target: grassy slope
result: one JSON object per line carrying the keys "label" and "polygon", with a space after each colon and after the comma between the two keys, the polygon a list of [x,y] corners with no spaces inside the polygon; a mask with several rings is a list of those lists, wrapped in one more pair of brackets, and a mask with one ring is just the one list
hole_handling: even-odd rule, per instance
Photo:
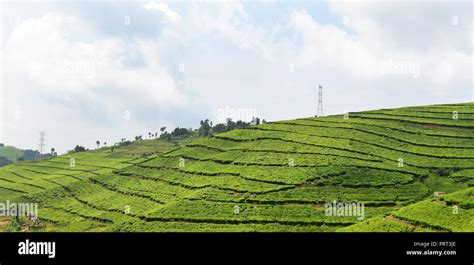
{"label": "grassy slope", "polygon": [[405,232],[418,231],[440,231],[463,232],[472,232],[474,227],[474,188],[468,188],[436,198],[432,198],[410,205],[401,208],[385,216],[379,216],[341,229],[338,231],[347,232],[356,232],[371,231],[380,232],[401,231]]}
{"label": "grassy slope", "polygon": [[[177,148],[180,144],[155,140],[135,141],[130,146],[116,147],[112,153],[110,146],[92,151],[70,154],[47,159],[43,161],[26,161],[0,168],[0,202],[10,201],[15,202],[27,202],[36,201],[43,196],[53,195],[54,202],[51,207],[40,203],[40,220],[39,231],[103,231],[103,220],[97,220],[88,216],[81,217],[77,214],[68,214],[69,211],[74,211],[67,201],[63,202],[60,196],[54,197],[59,192],[69,185],[88,180],[92,176],[103,174],[110,174],[113,170],[129,166],[130,162],[142,160],[144,154],[165,152]],[[0,231],[7,230],[10,222],[10,218],[0,216]],[[63,211],[58,209],[62,207],[70,208]],[[87,210],[89,215],[95,212]],[[83,207],[75,206],[79,210]],[[31,221],[23,220],[27,223]]]}
{"label": "grassy slope", "polygon": [[[474,174],[474,103],[429,106],[351,113],[347,120],[340,115],[318,118],[309,118],[271,123],[183,143],[179,148],[157,141],[144,141],[111,153],[109,149],[57,157],[44,162],[27,162],[0,168],[0,200],[33,200],[40,203],[41,231],[474,231],[472,200],[472,190]],[[354,217],[326,217],[324,203],[333,202],[365,202],[365,220],[359,221]],[[159,149],[163,152],[143,157],[137,155]],[[443,191],[449,193],[440,197],[433,197],[433,191]],[[459,113],[459,120],[452,119],[453,110]],[[70,167],[71,158],[75,158],[75,167]],[[454,205],[459,208],[455,215],[452,210]]]}

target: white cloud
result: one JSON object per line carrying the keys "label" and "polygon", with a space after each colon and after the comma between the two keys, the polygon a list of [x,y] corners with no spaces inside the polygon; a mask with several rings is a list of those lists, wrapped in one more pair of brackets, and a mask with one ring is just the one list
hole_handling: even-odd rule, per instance
{"label": "white cloud", "polygon": [[302,41],[301,47],[293,49],[297,59],[297,63],[305,66],[318,65],[322,65],[327,66],[351,75],[353,78],[372,79],[376,73],[375,68],[376,62],[375,53],[367,47],[363,41],[350,35],[343,30],[333,25],[322,25],[316,21],[304,10],[292,12],[290,18],[289,25],[293,31],[301,37]]}
{"label": "white cloud", "polygon": [[[26,20],[15,29],[8,40],[5,50],[5,59],[7,63],[11,62],[13,67],[5,70],[10,71],[14,70],[17,74],[33,82],[43,92],[98,94],[102,93],[101,87],[107,86],[117,91],[122,90],[135,90],[145,97],[155,100],[160,103],[184,104],[179,100],[184,100],[177,95],[176,84],[160,63],[156,45],[153,41],[146,41],[138,39],[127,42],[121,39],[104,38],[88,42],[77,40],[73,34],[83,26],[77,18],[51,14],[39,18],[33,18]],[[134,68],[128,67],[122,60],[130,53],[137,53],[143,57],[145,66]]]}
{"label": "white cloud", "polygon": [[[472,82],[471,69],[471,63],[473,59],[472,50],[467,48],[470,33],[468,24],[453,26],[447,15],[447,21],[434,23],[431,28],[423,22],[419,25],[415,22],[417,12],[413,11],[422,9],[423,5],[414,3],[408,5],[407,10],[411,7],[412,20],[407,20],[406,16],[388,15],[387,6],[376,4],[342,3],[336,0],[334,9],[340,12],[340,16],[348,16],[350,20],[349,26],[353,32],[349,33],[343,29],[332,25],[322,25],[303,10],[293,12],[290,18],[290,26],[302,39],[302,46],[295,49],[298,60],[302,65],[323,65],[336,71],[340,71],[345,78],[352,78],[356,80],[393,82],[396,80],[405,82],[407,88],[401,88],[400,93],[412,91],[417,88],[434,95],[443,96]],[[419,20],[437,21],[440,10],[450,5],[444,4],[427,10],[433,10],[432,14],[425,12]],[[416,41],[421,41],[412,35],[411,30],[405,31],[401,30],[409,27],[415,28],[421,32],[423,45],[418,47]],[[446,33],[428,34],[423,31],[435,32],[443,28]],[[411,68],[412,64],[417,68],[405,73],[403,68]],[[464,22],[469,21],[469,16],[463,16]],[[452,37],[450,42],[445,41],[446,37]],[[412,45],[402,45],[409,42]],[[395,32],[399,35],[388,34]],[[438,27],[436,23],[444,25]],[[386,15],[381,17],[380,12]],[[457,14],[449,12],[445,14]],[[399,6],[395,5],[398,11]],[[399,20],[395,21],[396,16]]]}
{"label": "white cloud", "polygon": [[[57,150],[65,151],[75,140],[65,139],[66,134],[81,139],[80,132],[71,132],[71,124],[81,127],[93,127],[104,134],[96,137],[111,137],[136,133],[137,128],[148,130],[147,125],[157,121],[156,115],[146,113],[151,109],[168,109],[187,107],[190,102],[186,95],[178,91],[175,81],[164,66],[158,52],[158,45],[155,41],[138,39],[128,40],[101,37],[88,41],[81,40],[77,32],[87,32],[90,26],[76,17],[53,14],[48,14],[38,18],[30,18],[25,20],[12,31],[3,50],[3,65],[10,65],[3,69],[3,93],[2,97],[4,114],[3,134],[7,141],[18,146],[33,145],[36,141],[36,134],[33,139],[30,134],[40,130],[60,132],[56,139],[64,138],[60,146],[55,146]],[[138,66],[129,66],[125,61],[130,54],[137,54],[144,61]],[[123,111],[131,111],[136,119],[124,122]],[[16,110],[23,113],[21,121],[14,118]],[[123,128],[119,131],[105,133],[108,128]],[[138,122],[145,115],[149,116],[149,122]]]}
{"label": "white cloud", "polygon": [[159,11],[163,14],[165,18],[171,22],[177,22],[181,20],[181,16],[176,12],[170,9],[167,4],[163,3],[160,3],[150,2],[146,4],[145,3],[144,8],[147,10],[154,10]]}

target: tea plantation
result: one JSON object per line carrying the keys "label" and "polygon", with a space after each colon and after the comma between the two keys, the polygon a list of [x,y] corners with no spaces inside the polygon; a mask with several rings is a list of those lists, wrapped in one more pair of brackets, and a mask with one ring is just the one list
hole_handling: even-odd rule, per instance
{"label": "tea plantation", "polygon": [[[39,219],[33,222],[23,217],[21,226],[24,231],[205,231],[258,232],[391,231],[395,232],[428,231],[474,231],[474,103],[465,103],[378,110],[315,118],[308,118],[268,123],[197,139],[176,146],[155,140],[136,142],[130,147],[112,151],[108,148],[54,157],[47,160],[19,163],[0,168],[0,201],[35,202],[39,205]],[[355,216],[327,216],[325,203],[364,203],[364,217],[361,221]],[[0,217],[0,229],[11,230],[8,217]],[[151,155],[141,156],[151,150],[159,151]]]}

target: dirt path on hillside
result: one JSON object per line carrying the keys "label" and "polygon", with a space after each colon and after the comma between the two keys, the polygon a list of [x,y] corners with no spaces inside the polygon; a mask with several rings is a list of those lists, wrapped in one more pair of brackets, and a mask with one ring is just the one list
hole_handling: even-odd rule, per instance
{"label": "dirt path on hillside", "polygon": [[8,220],[2,220],[4,221],[0,221],[0,230],[3,229],[8,225],[9,225],[10,221]]}

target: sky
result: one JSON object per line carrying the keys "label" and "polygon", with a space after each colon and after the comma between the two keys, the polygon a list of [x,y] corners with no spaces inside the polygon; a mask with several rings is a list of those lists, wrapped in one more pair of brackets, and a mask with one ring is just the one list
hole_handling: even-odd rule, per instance
{"label": "sky", "polygon": [[381,108],[473,101],[473,3],[469,1],[367,1],[175,1],[171,2],[155,1],[82,1],[1,1],[0,90],[0,142],[22,148],[38,149],[40,131],[46,131],[46,151],[53,147],[61,154],[77,145],[94,148],[97,140],[111,144],[123,138],[132,139],[137,135],[148,136],[148,132],[159,132],[160,127],[197,127],[200,120],[209,119],[215,123],[223,122],[227,117],[249,121],[253,115],[272,121],[314,116],[317,109],[317,87],[322,85],[325,115]]}

